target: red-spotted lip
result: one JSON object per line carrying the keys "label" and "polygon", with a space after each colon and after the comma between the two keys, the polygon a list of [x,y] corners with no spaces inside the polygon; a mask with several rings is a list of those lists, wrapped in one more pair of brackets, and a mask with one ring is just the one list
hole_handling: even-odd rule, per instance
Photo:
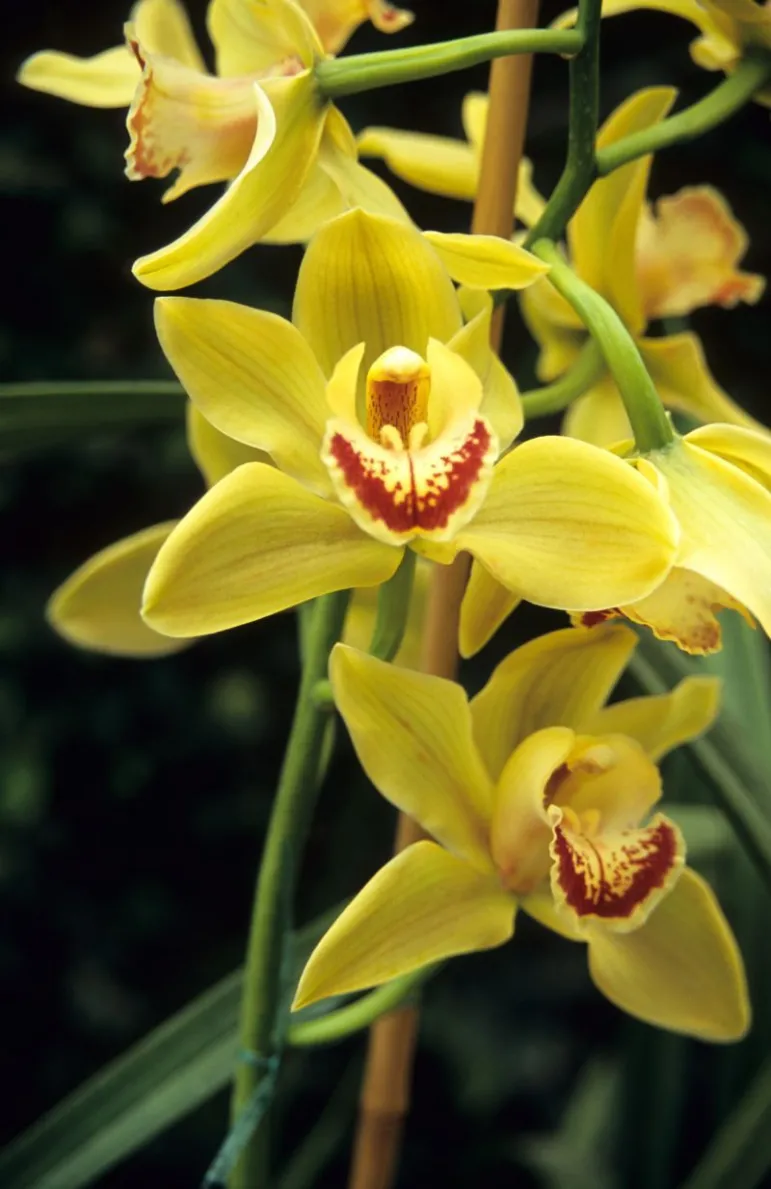
{"label": "red-spotted lip", "polygon": [[471,518],[484,497],[498,449],[497,440],[485,418],[475,415],[464,422],[463,426],[416,450],[390,448],[372,441],[361,431],[337,422],[331,423],[322,452],[339,497],[363,529],[389,542],[403,542],[417,536],[431,536],[438,540],[447,540]]}
{"label": "red-spotted lip", "polygon": [[684,845],[678,826],[662,815],[657,815],[647,826],[589,838],[565,827],[559,809],[552,809],[553,838],[550,850],[552,858],[552,889],[558,902],[579,922],[598,921],[622,929],[637,928],[677,879],[684,862]]}

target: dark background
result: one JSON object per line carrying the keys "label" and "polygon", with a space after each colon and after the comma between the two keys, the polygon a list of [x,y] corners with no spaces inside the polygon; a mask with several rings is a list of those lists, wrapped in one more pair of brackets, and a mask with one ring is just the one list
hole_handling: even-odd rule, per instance
{"label": "dark background", "polygon": [[[89,554],[130,531],[183,513],[202,491],[180,428],[84,437],[79,445],[0,466],[0,870],[3,1087],[0,1138],[9,1138],[148,1030],[241,962],[258,851],[286,736],[297,677],[294,616],[287,615],[211,639],[172,659],[149,662],[112,660],[72,650],[51,634],[42,617],[48,594]],[[673,1039],[622,1019],[589,985],[582,951],[523,922],[514,946],[454,963],[428,988],[401,1185],[607,1187],[673,1186],[689,1168],[764,1051],[763,1032],[728,1053]],[[130,184],[123,178],[124,114],[79,108],[17,87],[12,76],[23,57],[44,46],[87,55],[117,43],[126,11],[119,0],[3,0],[1,186],[3,232],[0,361],[2,380],[151,377],[169,374],[151,329],[151,295],[130,277],[130,262],[179,234],[212,200],[200,190],[162,209],[159,186]],[[323,794],[304,872],[299,915],[304,920],[357,889],[390,851],[392,812],[362,780],[342,740]],[[755,105],[703,140],[663,154],[653,167],[653,195],[708,181],[720,188],[753,236],[746,267],[767,274],[771,262],[769,112]],[[690,102],[718,81],[689,62],[691,27],[658,14],[634,14],[603,27],[603,116],[639,85],[674,82]],[[334,1156],[308,1185],[343,1185],[355,1087],[351,1066],[362,1053],[360,1040],[291,1057],[284,1079],[276,1138],[279,1160],[289,1157],[338,1084],[340,1109],[332,1121]],[[197,1186],[224,1132],[228,1101],[223,1093],[98,1182],[103,1189]],[[766,413],[770,341],[766,301],[750,311],[702,311],[694,317],[716,377],[761,418]],[[462,94],[487,84],[483,69],[344,101],[353,128],[379,123],[458,135]],[[539,186],[548,193],[560,172],[565,143],[567,68],[560,59],[538,59],[527,147]],[[195,290],[288,312],[300,250],[259,247]],[[416,0],[417,24],[390,42],[363,28],[349,47],[355,51],[470,34],[493,26],[493,0]],[[552,1137],[589,1078],[606,1087],[581,1156]],[[534,630],[563,625],[563,617],[527,612],[516,615],[468,673],[472,685],[484,680],[493,662]],[[469,208],[394,185],[420,224],[443,229],[466,228]],[[524,389],[531,383],[534,352],[513,309],[503,355]],[[190,0],[203,45],[203,0]],[[754,922],[768,912],[758,889]]]}

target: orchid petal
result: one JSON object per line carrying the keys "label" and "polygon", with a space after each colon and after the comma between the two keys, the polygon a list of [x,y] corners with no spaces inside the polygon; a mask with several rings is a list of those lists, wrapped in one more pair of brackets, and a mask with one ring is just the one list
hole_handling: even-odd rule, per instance
{"label": "orchid petal", "polygon": [[465,658],[475,655],[491,638],[516,607],[520,600],[492,577],[480,563],[474,559],[461,605],[459,628],[459,653]]}
{"label": "orchid petal", "polygon": [[564,372],[575,362],[586,339],[586,329],[575,311],[546,279],[519,293],[520,306],[524,321],[540,348],[536,369],[537,377],[544,382],[549,382]]}
{"label": "orchid petal", "polygon": [[757,617],[767,634],[771,633],[771,494],[743,471],[700,447],[681,440],[668,449],[650,455],[651,460],[668,481],[671,505],[680,525],[682,535],[677,565],[700,574],[724,590]]}
{"label": "orchid petal", "polygon": [[559,911],[571,918],[578,927],[592,931],[592,938],[602,929],[625,934],[639,930],[651,913],[671,892],[682,873],[685,857],[685,845],[679,827],[659,813],[644,827],[610,828],[589,836],[574,826],[570,815],[558,806],[552,806],[549,811],[554,833],[550,852],[553,862],[551,873],[552,893]]}
{"label": "orchid petal", "polygon": [[143,530],[109,546],[92,557],[70,576],[50,598],[46,612],[49,622],[59,635],[75,646],[117,656],[151,658],[172,654],[187,646],[191,641],[174,639],[156,632],[141,619],[140,610],[143,587],[149,570],[159,550],[177,524],[172,521]]}
{"label": "orchid petal", "polygon": [[[339,192],[342,209],[360,208],[368,213],[390,217],[411,226],[412,222],[407,211],[385,181],[359,163],[356,142],[349,125],[340,111],[333,107],[329,112],[319,152],[319,163]],[[317,227],[322,223],[317,220]]]}
{"label": "orchid petal", "polygon": [[577,398],[568,409],[563,424],[563,434],[600,446],[611,446],[632,437],[631,426],[615,381],[607,372],[586,392]]}
{"label": "orchid petal", "polygon": [[296,60],[308,69],[324,53],[312,24],[300,6],[288,0],[261,0],[257,3],[246,3],[242,0],[210,0],[207,15],[208,31],[216,52],[217,74],[225,78],[247,75],[263,75],[281,68],[288,61]]}
{"label": "orchid petal", "polygon": [[742,604],[723,589],[700,574],[678,566],[673,569],[662,584],[650,595],[636,603],[616,609],[633,622],[649,628],[658,639],[672,641],[691,655],[706,655],[719,651],[722,646],[722,635],[720,623],[715,613],[726,608],[740,613],[753,628],[755,623]]}
{"label": "orchid petal", "polygon": [[302,974],[293,1006],[296,1010],[329,995],[360,990],[452,956],[497,947],[511,938],[514,929],[515,901],[505,893],[494,875],[483,874],[433,843],[424,841],[410,846],[379,871],[347,907],[315,948]]}
{"label": "orchid petal", "polygon": [[[646,321],[636,275],[636,239],[652,157],[648,155],[623,166],[594,184],[571,221],[568,234],[573,265],[581,278],[607,298],[634,334],[643,328]],[[602,127],[597,140],[598,148],[605,147],[632,133],[650,127],[664,118],[677,95],[673,88],[660,87],[640,90],[620,105]]]}
{"label": "orchid petal", "polygon": [[455,854],[482,870],[491,870],[487,834],[492,804],[492,785],[474,745],[468,702],[461,686],[442,678],[403,670],[338,643],[331,656],[330,673],[335,699],[363,768],[381,794]]}
{"label": "orchid petal", "polygon": [[125,30],[143,71],[126,119],[131,141],[126,152],[126,176],[131,180],[166,177],[176,169],[179,176],[163,196],[163,202],[169,202],[196,186],[227,180],[239,174],[248,158],[255,137],[258,115],[253,82],[247,78],[228,80],[211,77],[167,57],[149,52],[130,27]]}
{"label": "orchid petal", "polygon": [[685,868],[672,892],[665,897],[638,931],[622,934],[596,930],[589,937],[589,966],[592,979],[603,994],[624,1011],[651,1024],[710,1041],[740,1040],[750,1025],[750,1009],[742,960],[732,933],[709,886],[693,871]]}
{"label": "orchid petal", "polygon": [[429,336],[447,342],[461,327],[461,314],[453,284],[435,252],[415,228],[389,218],[353,210],[324,225],[311,240],[302,263],[295,292],[293,320],[313,350],[325,374],[330,376],[338,360],[350,349],[363,341],[366,345],[363,370],[389,348],[400,344],[425,356]]}
{"label": "orchid petal", "polygon": [[712,726],[719,712],[721,683],[718,679],[705,676],[696,676],[683,679],[672,691],[660,695],[639,697],[616,703],[601,709],[584,723],[586,731],[595,735],[621,734],[636,740],[652,760],[657,762],[673,749],[700,736]]}
{"label": "orchid petal", "polygon": [[357,139],[360,155],[382,158],[393,173],[419,189],[456,199],[470,201],[474,199],[478,183],[479,159],[473,147],[461,141],[446,137],[373,126],[365,129]]}
{"label": "orchid petal", "polygon": [[600,710],[629,660],[637,641],[635,633],[622,625],[601,625],[596,628],[567,628],[538,637],[517,649],[498,665],[487,683],[471,702],[474,736],[478,749],[493,779],[498,778],[510,754],[529,735],[546,727],[563,726],[585,731]]}
{"label": "orchid petal", "polygon": [[246,164],[222,197],[181,237],[165,248],[137,260],[133,270],[138,279],[152,289],[165,290],[187,286],[212,274],[257,241],[274,226],[299,195],[316,156],[325,117],[325,109],[319,98],[313,76],[305,73],[293,77],[268,80],[263,86],[254,84],[257,113],[257,133]]}
{"label": "orchid petal", "polygon": [[30,89],[83,105],[98,108],[123,108],[130,104],[140,78],[141,70],[132,52],[125,46],[118,46],[99,53],[87,59],[55,51],[41,51],[32,55],[23,62],[17,74],[17,81]]}
{"label": "orchid petal", "polygon": [[756,303],[762,294],[765,284],[762,277],[737,270],[736,265],[748,248],[748,237],[742,225],[734,218],[726,201],[718,191],[708,186],[685,187],[674,195],[658,199],[654,213],[644,210],[638,229],[636,258],[639,283],[648,319],[684,316],[702,306],[714,304],[733,309],[740,301]]}
{"label": "orchid petal", "polygon": [[157,299],[155,306],[156,328],[161,347],[189,395],[206,419],[224,434],[244,444],[268,452],[280,468],[322,494],[331,490],[328,477],[319,455],[327,414],[324,378],[307,343],[291,323],[274,314],[230,302],[174,297]]}
{"label": "orchid petal", "polygon": [[188,449],[209,488],[239,466],[247,462],[262,462],[270,465],[271,461],[270,457],[261,451],[237,441],[216,429],[200,412],[192,402],[188,402],[186,412],[186,426]]}
{"label": "orchid petal", "polygon": [[175,637],[209,634],[268,616],[317,596],[339,590],[382,583],[392,576],[401,560],[401,551],[384,545],[361,533],[344,510],[306,491],[299,483],[273,468],[257,463],[243,465],[218,483],[187,514],[163,546],[148,576],[143,614],[148,624]]}
{"label": "orchid petal", "polygon": [[473,521],[459,533],[455,543],[475,556],[497,580],[529,601],[557,608],[599,609],[644,597],[662,581],[674,560],[678,537],[677,526],[668,508],[647,482],[629,482],[634,470],[612,454],[570,439],[545,436],[516,447],[496,465],[487,496]]}
{"label": "orchid petal", "polygon": [[470,288],[487,290],[504,289],[517,290],[529,286],[548,272],[549,266],[512,241],[498,236],[427,231],[423,236],[433,247],[454,280]]}
{"label": "orchid petal", "polygon": [[368,18],[378,30],[385,33],[397,33],[414,21],[414,14],[407,10],[397,8],[385,0],[298,0],[314,26],[327,54],[338,54],[355,31]]}
{"label": "orchid petal", "polygon": [[480,410],[492,426],[498,438],[501,452],[505,452],[521,431],[524,419],[522,407],[516,383],[493,349],[491,343],[491,325],[494,308],[492,299],[487,293],[471,290],[460,290],[459,297],[467,323],[447,344],[451,351],[461,356],[474,370],[483,384],[483,396]]}
{"label": "orchid petal", "polygon": [[186,9],[181,0],[141,0],[131,9],[130,22],[134,26],[138,40],[150,52],[164,55],[200,73],[206,72],[206,65],[198,47]]}
{"label": "orchid petal", "polygon": [[667,337],[639,340],[638,345],[644,363],[666,407],[691,415],[702,422],[724,422],[753,429],[764,428],[719,387],[710,373],[700,340],[692,333],[687,332]]}
{"label": "orchid petal", "polygon": [[750,475],[767,488],[771,488],[771,437],[764,426],[759,433],[752,427],[748,428],[722,424],[709,424],[690,432],[686,437],[687,442],[719,457]]}

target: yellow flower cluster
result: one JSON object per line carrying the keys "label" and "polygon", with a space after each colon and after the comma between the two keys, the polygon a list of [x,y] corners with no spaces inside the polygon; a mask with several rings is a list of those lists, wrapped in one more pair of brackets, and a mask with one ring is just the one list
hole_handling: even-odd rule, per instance
{"label": "yellow flower cluster", "polygon": [[[298,988],[296,1005],[372,986],[446,957],[507,942],[519,909],[566,937],[586,944],[592,979],[609,1000],[646,1021],[710,1040],[736,1039],[749,1025],[742,959],[711,890],[686,863],[678,824],[655,810],[662,793],[657,761],[708,728],[718,711],[716,681],[691,678],[665,696],[606,704],[637,640],[621,615],[696,654],[721,646],[716,608],[733,608],[771,633],[771,438],[714,382],[699,339],[689,329],[649,336],[648,325],[707,305],[757,301],[764,282],[737,269],[748,240],[720,195],[705,185],[647,203],[650,157],[642,156],[595,183],[567,228],[567,253],[576,272],[620,315],[665,406],[707,423],[658,450],[635,451],[619,388],[604,361],[568,412],[563,432],[516,443],[525,419],[516,383],[489,345],[494,292],[518,290],[524,317],[540,347],[539,376],[549,382],[573,369],[587,342],[585,323],[550,283],[549,266],[514,239],[419,231],[386,184],[358,162],[358,152],[376,155],[412,184],[458,198],[474,198],[485,131],[487,97],[471,94],[463,107],[467,143],[373,127],[358,139],[316,83],[315,67],[368,18],[383,32],[402,29],[412,17],[380,0],[211,0],[207,17],[218,69],[208,74],[179,0],[139,0],[126,27],[126,44],[84,61],[48,51],[29,58],[19,76],[26,85],[85,104],[128,107],[128,177],[176,177],[164,201],[206,182],[229,183],[210,210],[176,242],[136,262],[135,275],[150,288],[171,291],[206,277],[256,242],[307,242],[290,319],[230,302],[172,296],[156,300],[156,328],[162,349],[190,399],[188,441],[209,489],[180,522],[155,525],[93,557],[52,596],[49,614],[55,628],[78,645],[130,656],[163,655],[199,638],[283,611],[330,592],[358,589],[346,638],[362,644],[364,606],[413,550],[428,565],[448,565],[463,551],[474,559],[461,617],[461,651],[478,651],[520,599],[569,613],[574,625],[535,639],[509,656],[470,702],[460,686],[337,644],[330,661],[332,691],[364,770],[381,793],[429,834],[380,870],[337,920],[312,955]],[[655,0],[699,25],[698,61],[731,72],[747,46],[768,45],[767,11],[746,0]],[[611,115],[599,134],[600,149],[664,119],[675,93],[659,87],[638,92]],[[545,209],[524,164],[516,215],[531,227]],[[623,0],[606,5],[608,14],[633,6]]]}

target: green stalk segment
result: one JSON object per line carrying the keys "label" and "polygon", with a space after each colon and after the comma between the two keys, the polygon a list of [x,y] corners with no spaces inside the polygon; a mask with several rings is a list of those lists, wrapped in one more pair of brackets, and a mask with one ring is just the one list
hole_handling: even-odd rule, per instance
{"label": "green stalk segment", "polygon": [[526,421],[556,413],[565,409],[575,400],[586,392],[598,381],[605,371],[605,362],[600,348],[593,339],[589,338],[572,368],[554,382],[542,387],[522,394],[521,399]]}
{"label": "green stalk segment", "polygon": [[575,310],[595,340],[616,383],[630,421],[638,449],[643,452],[666,448],[674,441],[674,433],[655,387],[644,365],[634,341],[619,316],[605,300],[573,272],[551,240],[540,240],[531,247],[534,254],[552,266],[547,278]]}
{"label": "green stalk segment", "polygon": [[304,1021],[299,1020],[290,1026],[287,1036],[288,1044],[299,1047],[321,1045],[338,1041],[366,1028],[383,1015],[404,1004],[430,975],[436,971],[437,966],[428,966],[398,978],[363,996],[354,1002],[320,1017]]}
{"label": "green stalk segment", "polygon": [[[326,676],[329,652],[341,633],[349,596],[347,591],[318,598],[306,628],[304,663],[295,714],[267,833],[257,882],[247,953],[240,1033],[241,1047],[247,1059],[238,1063],[231,1114],[236,1121],[264,1075],[259,1065],[275,1057],[281,1045],[283,1025],[280,1016],[284,944],[289,926],[290,900],[297,864],[311,821],[317,793],[317,778],[328,714],[313,699],[314,686]],[[261,1131],[254,1134],[231,1178],[231,1189],[263,1189],[265,1159]]]}
{"label": "green stalk segment", "polygon": [[596,157],[598,175],[604,176],[633,160],[666,147],[695,138],[724,122],[748,103],[760,88],[771,79],[771,53],[750,53],[739,64],[734,72],[730,75],[702,100],[652,127],[631,134],[599,150]]}
{"label": "green stalk segment", "polygon": [[497,31],[435,44],[320,61],[315,68],[316,81],[324,98],[334,100],[343,96],[433,77],[482,64],[499,57],[544,52],[571,55],[579,51],[583,43],[583,34],[578,30],[561,30],[538,29]]}

